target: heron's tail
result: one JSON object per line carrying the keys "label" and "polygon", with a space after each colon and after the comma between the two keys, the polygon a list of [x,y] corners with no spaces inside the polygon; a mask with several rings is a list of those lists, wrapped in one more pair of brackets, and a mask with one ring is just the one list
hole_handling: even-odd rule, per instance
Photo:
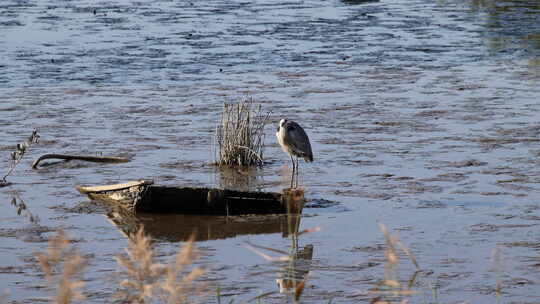
{"label": "heron's tail", "polygon": [[311,154],[307,155],[304,157],[304,159],[307,163],[308,162],[313,162],[313,155]]}

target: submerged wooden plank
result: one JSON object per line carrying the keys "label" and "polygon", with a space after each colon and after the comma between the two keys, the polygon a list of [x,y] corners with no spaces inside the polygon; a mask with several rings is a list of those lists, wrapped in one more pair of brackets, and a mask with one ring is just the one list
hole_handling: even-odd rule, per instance
{"label": "submerged wooden plank", "polygon": [[288,189],[282,193],[264,192],[247,192],[223,189],[183,187],[163,186],[153,185],[152,181],[135,181],[121,184],[92,187],[77,186],[77,190],[94,200],[120,206],[131,211],[190,214],[225,215],[268,214],[301,213],[304,201],[302,189]]}

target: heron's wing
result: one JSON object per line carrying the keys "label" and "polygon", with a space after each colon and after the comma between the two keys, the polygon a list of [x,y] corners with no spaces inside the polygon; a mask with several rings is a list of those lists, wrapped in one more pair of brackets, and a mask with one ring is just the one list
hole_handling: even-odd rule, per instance
{"label": "heron's wing", "polygon": [[286,130],[286,135],[283,141],[290,146],[294,152],[303,157],[309,157],[310,159],[313,157],[312,152],[311,145],[308,137],[305,131],[300,125],[293,121],[289,121],[285,126]]}

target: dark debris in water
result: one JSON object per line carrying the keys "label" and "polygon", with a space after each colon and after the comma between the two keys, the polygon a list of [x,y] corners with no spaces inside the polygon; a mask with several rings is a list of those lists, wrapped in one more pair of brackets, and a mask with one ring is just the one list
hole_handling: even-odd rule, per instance
{"label": "dark debris in water", "polygon": [[436,201],[420,201],[416,207],[417,208],[421,209],[424,208],[446,208],[447,206],[446,204]]}
{"label": "dark debris in water", "polygon": [[504,242],[499,244],[499,245],[507,247],[522,247],[534,249],[539,249],[540,251],[540,242],[520,241],[516,241],[514,242]]}
{"label": "dark debris in water", "polygon": [[350,5],[358,5],[372,3],[377,3],[381,1],[379,0],[340,0],[344,3]]}
{"label": "dark debris in water", "polygon": [[470,227],[471,231],[474,232],[494,232],[499,230],[499,228],[495,225],[483,223],[479,223],[481,224],[475,224]]}
{"label": "dark debris in water", "polygon": [[423,179],[420,181],[427,182],[435,182],[439,181],[444,182],[459,182],[464,180],[467,179],[467,175],[463,173],[453,172],[449,172],[447,173],[443,173],[436,176],[437,177]]}
{"label": "dark debris in water", "polygon": [[375,245],[368,246],[370,245],[362,246],[355,246],[349,249],[345,249],[346,251],[353,252],[373,253],[374,252],[381,252],[387,249],[387,246],[384,244],[375,244]]}
{"label": "dark debris in water", "polygon": [[[0,274],[20,274],[25,273],[25,267],[21,266],[3,266],[5,267],[0,267]],[[0,298],[1,300],[1,296]]]}
{"label": "dark debris in water", "polygon": [[320,199],[311,199],[303,206],[306,208],[324,208],[335,207],[339,205],[340,205],[340,203],[335,201],[328,200],[319,198]]}
{"label": "dark debris in water", "polygon": [[438,165],[441,167],[450,167],[459,168],[474,167],[483,166],[487,164],[487,162],[482,161],[475,159],[468,159],[468,160],[449,162],[442,162]]}
{"label": "dark debris in water", "polygon": [[412,182],[408,182],[406,187],[407,189],[406,193],[422,193],[427,192],[440,193],[444,190],[441,186],[433,185],[427,185],[427,184],[415,181],[410,181]]}
{"label": "dark debris in water", "polygon": [[[334,212],[338,213],[352,211],[342,203],[335,201],[319,198],[309,199],[304,205],[304,209],[313,209],[310,211],[317,212]],[[305,213],[304,216],[311,216],[307,213]]]}
{"label": "dark debris in water", "polygon": [[33,225],[24,228],[16,229],[10,228],[4,229],[0,229],[0,237],[11,238],[16,238],[21,240],[25,242],[47,242],[49,238],[45,234],[56,231],[56,228],[38,225]]}
{"label": "dark debris in water", "polygon": [[91,201],[82,202],[72,207],[65,205],[58,205],[49,208],[51,209],[65,213],[78,214],[94,214],[105,213],[109,212],[109,208],[105,205]]}

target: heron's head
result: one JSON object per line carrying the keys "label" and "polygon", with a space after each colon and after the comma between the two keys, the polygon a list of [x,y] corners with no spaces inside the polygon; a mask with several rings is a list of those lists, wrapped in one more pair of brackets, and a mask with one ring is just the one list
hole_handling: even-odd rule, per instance
{"label": "heron's head", "polygon": [[279,130],[279,128],[284,127],[285,123],[286,125],[287,120],[286,117],[285,119],[281,119],[279,123],[278,132]]}

